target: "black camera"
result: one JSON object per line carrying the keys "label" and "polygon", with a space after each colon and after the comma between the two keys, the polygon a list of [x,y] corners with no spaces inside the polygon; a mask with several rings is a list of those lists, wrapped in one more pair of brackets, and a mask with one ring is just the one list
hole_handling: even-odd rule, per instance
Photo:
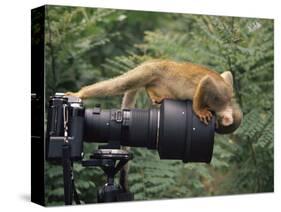
{"label": "black camera", "polygon": [[160,106],[160,108],[142,109],[114,109],[104,110],[98,105],[94,108],[85,108],[81,99],[74,97],[61,94],[56,94],[50,98],[48,112],[46,154],[48,160],[56,160],[62,158],[62,147],[64,143],[70,144],[70,156],[72,160],[82,160],[83,156],[83,142],[98,142],[107,143],[113,140],[123,146],[138,147],[144,147],[157,150],[161,159],[172,159],[181,160],[184,162],[204,162],[209,163],[212,157],[215,127],[215,115],[208,125],[202,123],[192,111],[192,101],[178,101],[169,99],[165,99]]}

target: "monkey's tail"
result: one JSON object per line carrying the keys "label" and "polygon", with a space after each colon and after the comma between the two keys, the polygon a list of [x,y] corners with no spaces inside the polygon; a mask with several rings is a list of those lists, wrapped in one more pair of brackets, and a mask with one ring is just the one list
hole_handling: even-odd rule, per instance
{"label": "monkey's tail", "polygon": [[[137,95],[139,90],[137,89],[133,89],[135,90],[130,90],[126,92],[125,93],[123,97],[122,102],[121,108],[123,109],[128,108],[133,108],[135,107],[136,99]],[[121,169],[120,174],[119,183],[125,192],[127,192],[129,191],[128,180],[129,164],[128,163]],[[130,149],[130,147],[127,147],[123,146],[122,149],[129,151]]]}

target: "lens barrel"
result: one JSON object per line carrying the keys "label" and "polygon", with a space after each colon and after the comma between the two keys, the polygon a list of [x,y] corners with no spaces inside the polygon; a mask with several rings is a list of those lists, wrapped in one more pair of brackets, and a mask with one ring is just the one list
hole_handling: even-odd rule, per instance
{"label": "lens barrel", "polygon": [[122,111],[114,109],[106,110],[101,110],[100,106],[95,108],[91,109],[86,109],[85,111],[84,128],[84,141],[89,142],[107,142],[111,140],[118,140],[118,142],[121,138],[122,116]]}
{"label": "lens barrel", "polygon": [[199,120],[192,110],[192,101],[180,101],[165,99],[161,105],[160,110],[155,108],[149,109],[130,109],[118,110],[114,109],[106,110],[101,110],[100,107],[85,110],[84,129],[84,141],[89,142],[107,142],[111,140],[118,140],[122,146],[141,147],[145,147],[149,149],[158,149],[159,155],[161,159],[179,159],[185,162],[205,162],[209,163],[211,161],[213,148],[215,127],[215,116],[207,126]]}
{"label": "lens barrel", "polygon": [[127,112],[129,118],[126,124],[124,125],[123,126],[122,130],[122,135],[121,144],[125,146],[140,147],[145,147],[149,149],[156,149],[157,134],[158,118],[158,109],[151,109],[147,110],[137,109],[134,109],[130,110],[125,110],[125,115]]}
{"label": "lens barrel", "polygon": [[85,109],[84,132],[84,140],[87,142],[107,142],[110,140],[116,140],[120,141],[121,145],[125,146],[138,147],[146,147],[150,149],[156,149],[158,110],[156,109],[151,109],[147,110],[141,109],[130,109],[118,110],[114,109],[106,110],[102,110],[98,107],[91,109]]}

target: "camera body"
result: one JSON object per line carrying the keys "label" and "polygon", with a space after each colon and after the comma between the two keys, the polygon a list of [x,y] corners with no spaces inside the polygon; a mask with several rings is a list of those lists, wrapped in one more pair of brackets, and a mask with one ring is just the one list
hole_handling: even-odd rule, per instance
{"label": "camera body", "polygon": [[120,145],[134,147],[144,147],[157,150],[161,159],[170,159],[181,160],[184,162],[204,162],[208,163],[211,161],[213,149],[215,128],[215,115],[208,125],[203,124],[192,111],[192,101],[178,101],[169,99],[165,99],[159,108],[143,109],[115,109],[103,110],[98,106],[94,108],[85,108],[81,99],[74,97],[61,94],[56,94],[50,98],[48,112],[46,155],[48,160],[60,160],[62,157],[62,147],[65,142],[70,143],[70,156],[72,160],[82,160],[83,156],[83,142],[103,142],[107,143],[113,141],[118,144],[116,148],[120,148]]}
{"label": "camera body", "polygon": [[[48,113],[46,143],[46,156],[48,160],[58,160],[62,158],[62,147],[65,142],[69,142],[71,149],[70,155],[72,160],[76,161],[82,160],[83,156],[83,141],[84,121],[84,117],[85,109],[82,100],[78,98],[70,96],[64,96],[63,94],[57,93],[56,95],[51,97],[49,101]],[[67,128],[67,134],[65,134],[65,125]]]}

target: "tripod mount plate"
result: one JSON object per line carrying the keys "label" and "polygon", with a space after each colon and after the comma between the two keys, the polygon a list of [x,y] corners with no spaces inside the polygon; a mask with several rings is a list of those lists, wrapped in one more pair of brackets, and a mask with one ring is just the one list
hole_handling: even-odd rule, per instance
{"label": "tripod mount plate", "polygon": [[133,157],[132,153],[127,152],[126,150],[118,149],[99,149],[95,151],[91,157],[93,159],[107,159],[124,160],[131,160]]}
{"label": "tripod mount plate", "polygon": [[89,160],[86,160],[82,161],[82,165],[87,167],[92,166],[112,166],[109,164],[115,164],[116,161],[120,161],[120,165],[118,166],[123,165],[133,158],[133,155],[125,150],[119,149],[98,149],[91,155]]}

